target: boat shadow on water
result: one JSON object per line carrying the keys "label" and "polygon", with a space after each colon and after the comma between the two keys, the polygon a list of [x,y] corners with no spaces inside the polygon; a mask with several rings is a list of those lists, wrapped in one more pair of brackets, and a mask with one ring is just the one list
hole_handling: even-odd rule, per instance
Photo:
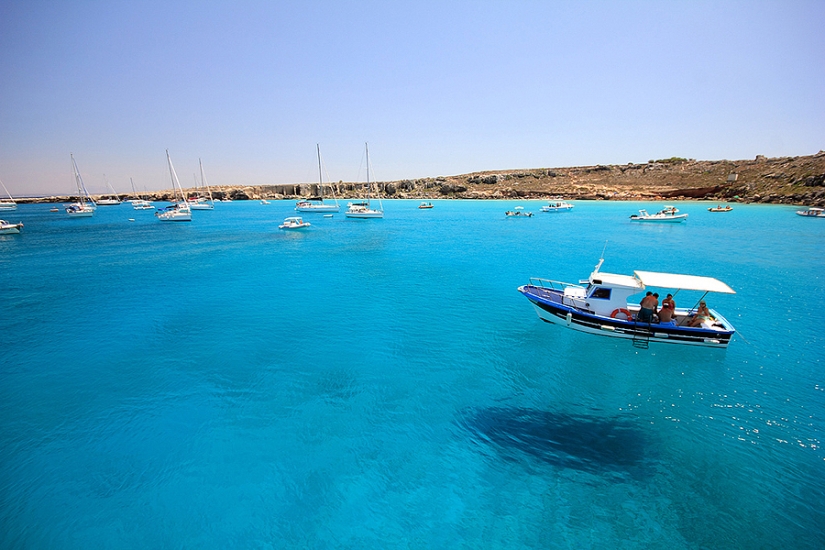
{"label": "boat shadow on water", "polygon": [[560,469],[568,468],[598,476],[614,476],[636,478],[649,477],[651,465],[646,433],[633,421],[621,418],[579,415],[524,408],[499,407],[470,409],[461,416],[459,423],[474,436],[474,442],[482,447],[492,449],[503,460],[519,462],[534,461]]}

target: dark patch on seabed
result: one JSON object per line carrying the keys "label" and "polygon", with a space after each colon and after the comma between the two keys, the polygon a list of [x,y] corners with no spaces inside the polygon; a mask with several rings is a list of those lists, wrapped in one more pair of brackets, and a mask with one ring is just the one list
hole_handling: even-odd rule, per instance
{"label": "dark patch on seabed", "polygon": [[647,445],[645,434],[632,420],[614,417],[591,416],[553,412],[526,408],[492,407],[479,409],[471,409],[465,413],[460,421],[461,425],[473,434],[475,443],[491,447],[505,460],[533,460],[559,468],[569,468],[597,475],[617,475],[643,476],[648,464],[646,459]]}

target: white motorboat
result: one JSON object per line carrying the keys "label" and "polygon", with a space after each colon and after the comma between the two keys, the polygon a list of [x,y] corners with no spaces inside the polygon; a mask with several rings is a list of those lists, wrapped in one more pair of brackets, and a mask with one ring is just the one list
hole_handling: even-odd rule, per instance
{"label": "white motorboat", "polygon": [[688,214],[678,214],[679,210],[675,207],[666,205],[662,210],[654,214],[650,214],[644,209],[639,210],[639,214],[630,215],[630,221],[643,222],[676,223],[684,222],[688,218]]}
{"label": "white motorboat", "polygon": [[[319,173],[319,196],[303,199],[296,203],[295,210],[301,212],[320,212],[324,213],[331,212],[340,212],[340,207],[336,197],[334,204],[324,202],[324,195],[323,172],[319,144],[316,145]],[[332,188],[334,194],[334,188]]]}
{"label": "white motorboat", "polygon": [[423,202],[417,207],[420,209],[431,209],[435,206],[430,202]]}
{"label": "white motorboat", "polygon": [[8,197],[8,200],[0,198],[0,210],[5,211],[17,210],[17,205],[12,196],[1,180],[0,179],[0,184]]}
{"label": "white motorboat", "polygon": [[718,213],[721,212],[729,212],[733,210],[732,206],[727,205],[723,206],[719,205],[716,207],[709,207],[707,210],[710,212]]}
{"label": "white motorboat", "polygon": [[368,146],[365,142],[366,150],[367,182],[367,199],[348,203],[348,209],[345,214],[346,217],[351,218],[367,219],[374,218],[383,218],[384,215],[382,202],[379,197],[379,209],[375,209],[371,207],[370,198],[371,193],[370,172],[370,167]]}
{"label": "white motorboat", "polygon": [[263,199],[259,202],[263,205],[268,205],[271,203],[268,200],[264,199]]}
{"label": "white motorboat", "polygon": [[568,203],[560,198],[552,198],[547,205],[542,206],[540,210],[543,212],[565,212],[569,211],[573,209],[574,205]]}
{"label": "white motorboat", "polygon": [[532,278],[527,285],[517,288],[532,304],[540,319],[546,322],[595,335],[631,339],[636,347],[645,348],[652,342],[726,348],[735,332],[732,324],[716,311],[711,309],[709,317],[696,317],[697,307],[686,309],[677,308],[672,322],[658,324],[655,317],[649,321],[640,320],[638,300],[632,304],[628,299],[650,287],[675,290],[674,294],[680,290],[705,292],[696,304],[701,303],[708,292],[735,294],[728,285],[714,278],[689,275],[642,271],[635,271],[632,276],[599,272],[604,259],[601,259],[588,279],[576,284],[544,279]]}
{"label": "white motorboat", "polygon": [[17,224],[9,222],[5,220],[0,220],[0,235],[11,234],[16,234],[20,233],[20,229],[25,225],[22,222]]}
{"label": "white motorboat", "polygon": [[173,204],[154,213],[160,221],[192,221],[190,205],[187,202],[173,166],[168,150],[166,151],[169,170],[175,196],[173,198]]}
{"label": "white motorboat", "polygon": [[[189,200],[189,205],[192,210],[214,210],[214,202],[208,182],[205,177],[201,159],[199,159],[199,164],[201,179],[201,186],[197,188],[197,178],[196,181],[196,189],[197,197]],[[206,188],[206,194],[201,194],[203,193],[199,190],[204,187]]]}
{"label": "white motorboat", "polygon": [[806,210],[795,211],[798,216],[808,217],[821,218],[825,218],[825,209],[818,207],[810,207]]}
{"label": "white motorboat", "polygon": [[308,222],[304,222],[301,217],[288,217],[284,220],[283,224],[279,225],[279,229],[290,230],[300,229],[304,229],[309,227],[312,225]]}
{"label": "white motorboat", "polygon": [[75,160],[72,153],[70,155],[78,193],[78,201],[65,206],[65,210],[68,215],[75,218],[86,217],[90,217],[94,215],[96,206],[94,202],[86,189]]}

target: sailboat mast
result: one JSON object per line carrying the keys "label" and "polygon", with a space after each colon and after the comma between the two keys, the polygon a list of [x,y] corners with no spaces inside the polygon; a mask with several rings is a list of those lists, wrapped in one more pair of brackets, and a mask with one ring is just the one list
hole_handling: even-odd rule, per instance
{"label": "sailboat mast", "polygon": [[365,142],[366,158],[367,185],[368,186],[367,195],[367,200],[368,204],[371,195],[370,172],[369,151],[367,142]]}
{"label": "sailboat mast", "polygon": [[173,191],[176,202],[178,199],[178,190],[180,190],[181,198],[183,203],[186,204],[185,196],[184,196],[174,169],[168,150],[166,150],[167,158],[170,172],[170,176],[172,183],[173,187]]}
{"label": "sailboat mast", "polygon": [[320,150],[319,144],[316,144],[319,172],[319,194],[323,203],[323,191],[322,172]]}
{"label": "sailboat mast", "polygon": [[70,153],[73,169],[74,174],[79,197],[78,196],[78,201],[81,205],[85,205],[85,197],[84,193],[85,187],[83,184],[77,165],[72,153]]}
{"label": "sailboat mast", "polygon": [[208,194],[210,203],[213,204],[213,199],[210,188],[208,182],[205,177],[202,164],[202,161],[199,157],[199,163],[201,178],[201,184],[205,186],[207,189]]}

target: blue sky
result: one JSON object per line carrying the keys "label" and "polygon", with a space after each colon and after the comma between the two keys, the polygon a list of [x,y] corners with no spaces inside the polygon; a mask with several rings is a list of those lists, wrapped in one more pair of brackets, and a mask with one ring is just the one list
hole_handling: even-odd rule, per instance
{"label": "blue sky", "polygon": [[825,146],[825,1],[703,2],[657,1],[592,2],[514,1],[160,2],[0,0],[0,178],[14,195],[67,194],[75,190],[69,154],[73,152],[90,192],[105,192],[103,173],[120,192],[127,192],[131,176],[140,190],[169,188],[164,149],[168,148],[183,185],[191,185],[201,157],[211,185],[251,185],[317,181],[315,146],[318,142],[331,180],[363,180],[363,144],[368,141],[375,179],[387,180],[457,174],[485,170],[627,163],[674,156],[708,160],[815,154]]}

